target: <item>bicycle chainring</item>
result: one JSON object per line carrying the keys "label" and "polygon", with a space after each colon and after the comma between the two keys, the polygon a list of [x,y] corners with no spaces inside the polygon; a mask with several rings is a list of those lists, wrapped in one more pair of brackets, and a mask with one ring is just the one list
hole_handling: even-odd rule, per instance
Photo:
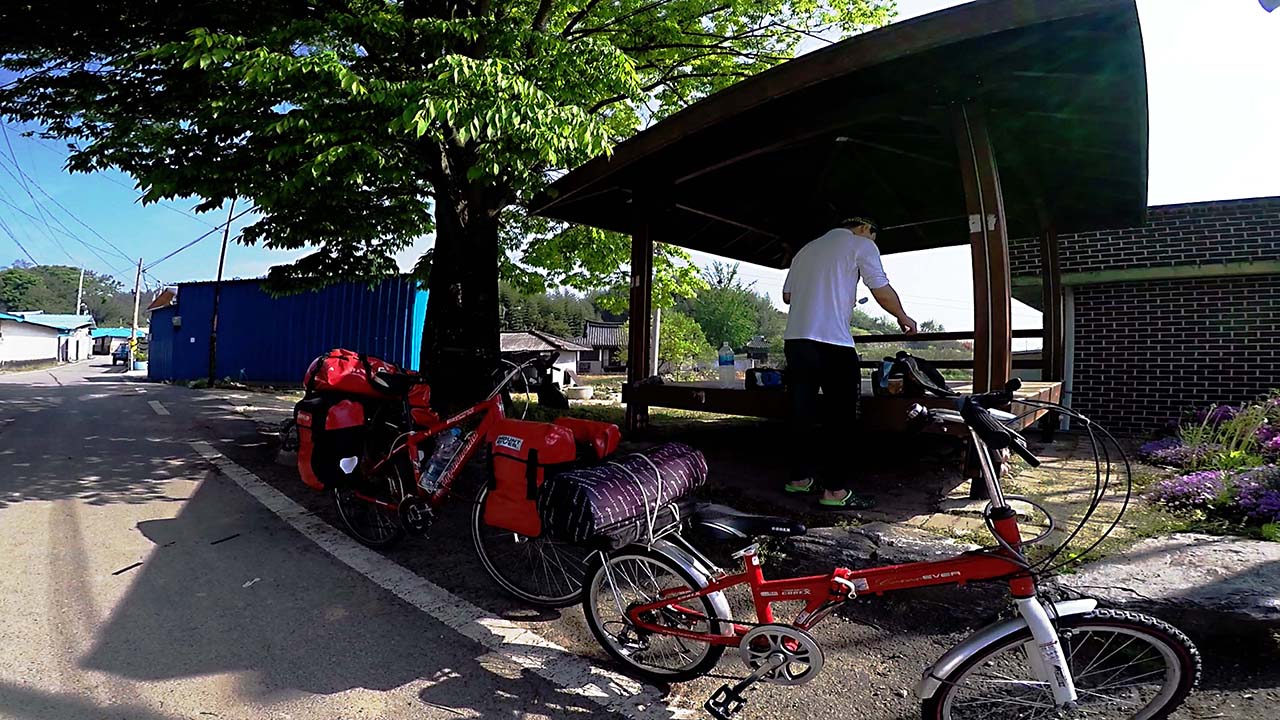
{"label": "bicycle chainring", "polygon": [[423,535],[428,532],[434,519],[433,513],[430,506],[423,498],[413,497],[403,499],[399,506],[399,513],[401,522],[406,531],[415,535]]}
{"label": "bicycle chainring", "polygon": [[741,638],[739,649],[744,663],[753,671],[758,670],[776,656],[780,656],[783,662],[780,666],[761,677],[761,681],[781,685],[799,685],[807,683],[819,674],[825,663],[824,653],[814,638],[807,632],[795,627],[777,624],[767,624],[754,627]]}

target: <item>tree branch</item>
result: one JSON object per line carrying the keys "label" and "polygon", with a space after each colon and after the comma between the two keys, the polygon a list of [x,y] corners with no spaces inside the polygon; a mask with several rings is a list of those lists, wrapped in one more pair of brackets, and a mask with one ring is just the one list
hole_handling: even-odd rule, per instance
{"label": "tree branch", "polygon": [[552,0],[541,0],[533,17],[532,28],[533,32],[544,32],[553,4]]}
{"label": "tree branch", "polygon": [[576,26],[589,15],[592,10],[599,4],[601,0],[590,0],[587,4],[570,18],[561,32],[561,37],[568,38]]}
{"label": "tree branch", "polygon": [[610,27],[624,22],[639,15],[643,14],[675,1],[676,0],[655,0],[655,1],[640,7],[633,11],[615,18],[604,24],[596,27],[587,28],[570,34],[584,36],[605,31]]}

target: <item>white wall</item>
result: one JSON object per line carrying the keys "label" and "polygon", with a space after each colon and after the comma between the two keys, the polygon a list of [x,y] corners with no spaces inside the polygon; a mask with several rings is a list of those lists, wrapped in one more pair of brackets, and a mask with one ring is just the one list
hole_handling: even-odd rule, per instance
{"label": "white wall", "polygon": [[28,361],[32,360],[57,359],[59,347],[58,331],[47,327],[5,320],[0,320],[0,362]]}
{"label": "white wall", "polygon": [[[578,352],[560,351],[560,355],[554,365],[555,368],[565,373],[571,373],[576,376],[577,372]],[[553,375],[554,380],[559,378]]]}

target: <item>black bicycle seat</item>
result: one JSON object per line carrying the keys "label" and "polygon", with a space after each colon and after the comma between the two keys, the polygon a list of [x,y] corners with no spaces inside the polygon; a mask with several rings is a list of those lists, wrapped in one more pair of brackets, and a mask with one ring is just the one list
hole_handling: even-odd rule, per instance
{"label": "black bicycle seat", "polygon": [[744,513],[723,505],[705,504],[698,506],[691,518],[691,522],[697,527],[723,539],[756,537],[760,536],[783,537],[803,535],[808,531],[804,525],[787,518]]}
{"label": "black bicycle seat", "polygon": [[398,395],[406,395],[412,387],[420,381],[418,377],[414,375],[379,372],[375,372],[372,380],[373,384],[383,386],[389,394]]}

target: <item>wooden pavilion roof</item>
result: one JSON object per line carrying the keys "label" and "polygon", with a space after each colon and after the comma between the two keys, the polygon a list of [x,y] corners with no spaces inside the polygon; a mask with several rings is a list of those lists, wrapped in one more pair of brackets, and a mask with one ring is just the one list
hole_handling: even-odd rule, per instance
{"label": "wooden pavilion roof", "polygon": [[1147,93],[1142,39],[1134,0],[980,0],[856,36],[787,62],[696,103],[563,176],[531,208],[539,215],[629,233],[642,206],[654,239],[767,266],[786,267],[793,248],[850,214],[872,214],[884,227],[878,242],[886,253],[969,243],[952,112],[961,103],[973,100],[985,108],[998,163],[1011,237],[1034,235],[1048,223],[1064,234],[1142,224],[1147,202]]}

